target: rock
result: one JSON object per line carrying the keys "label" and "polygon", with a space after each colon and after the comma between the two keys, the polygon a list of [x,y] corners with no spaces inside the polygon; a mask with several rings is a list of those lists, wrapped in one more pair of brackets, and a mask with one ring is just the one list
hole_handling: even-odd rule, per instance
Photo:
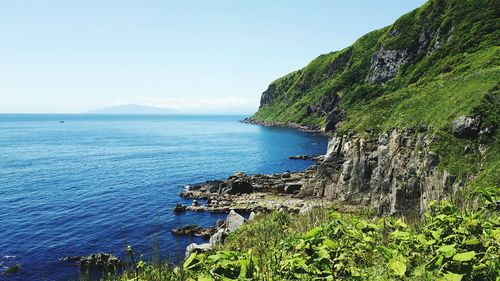
{"label": "rock", "polygon": [[226,238],[228,234],[227,233],[224,229],[219,229],[217,232],[210,237],[209,243],[213,245],[219,245],[224,244]]}
{"label": "rock", "polygon": [[461,138],[472,138],[476,137],[479,132],[480,128],[481,118],[480,116],[472,117],[461,116],[452,122],[452,132],[454,136]]}
{"label": "rock", "polygon": [[[430,201],[451,198],[454,192],[464,186],[460,179],[453,180],[452,174],[448,180],[443,181],[444,171],[437,169],[442,156],[432,151],[431,147],[436,138],[432,133],[418,130],[408,130],[394,129],[376,138],[364,137],[356,134],[339,136],[333,136],[329,141],[328,152],[324,161],[319,164],[313,178],[307,181],[301,180],[304,185],[299,194],[311,194],[316,197],[339,201],[346,205],[365,205],[379,210],[379,215],[409,215],[422,214],[426,209]],[[304,212],[309,208],[302,206]]]}
{"label": "rock", "polygon": [[194,224],[189,224],[191,225],[185,225],[184,227],[180,228],[179,227],[172,229],[172,231],[171,232],[176,235],[181,235],[190,236],[197,235],[201,235],[203,228],[200,227]]}
{"label": "rock", "polygon": [[292,184],[287,184],[284,189],[284,192],[290,194],[296,194],[301,190],[302,186],[302,184],[300,183],[290,183]]}
{"label": "rock", "polygon": [[294,160],[313,160],[314,158],[314,156],[306,155],[297,155],[293,156],[290,156],[289,159]]}
{"label": "rock", "polygon": [[193,200],[192,202],[192,206],[199,206],[200,205],[197,200]]}
{"label": "rock", "polygon": [[382,133],[384,134],[379,135],[378,141],[380,145],[387,145],[389,140],[389,137],[387,133]]}
{"label": "rock", "polygon": [[176,213],[180,213],[186,210],[186,206],[183,205],[179,203],[178,202],[174,208],[174,212]]}
{"label": "rock", "polygon": [[231,210],[228,215],[226,219],[226,225],[228,232],[232,232],[239,228],[245,222],[245,218],[237,213],[233,210]]}
{"label": "rock", "polygon": [[191,254],[195,252],[202,253],[206,252],[212,249],[213,248],[213,244],[208,243],[200,244],[199,244],[194,243],[190,244],[186,247],[185,258],[189,257]]}
{"label": "rock", "polygon": [[383,83],[389,80],[395,76],[402,65],[406,64],[410,60],[411,54],[406,50],[386,50],[382,45],[374,54],[371,59],[370,74],[366,77],[365,81],[372,83]]}
{"label": "rock", "polygon": [[494,126],[490,126],[486,128],[485,128],[479,132],[479,134],[484,135],[490,137],[494,134],[496,127],[496,126],[492,125]]}
{"label": "rock", "polygon": [[226,192],[228,194],[233,194],[231,195],[238,194],[248,194],[253,192],[253,188],[250,182],[243,180],[237,179],[239,180],[235,180],[229,187]]}
{"label": "rock", "polygon": [[216,222],[215,227],[219,229],[219,228],[223,228],[225,225],[225,221],[220,219],[219,218]]}
{"label": "rock", "polygon": [[247,221],[249,222],[254,220],[256,215],[255,212],[252,211],[249,216],[248,220]]}
{"label": "rock", "polygon": [[241,178],[246,177],[246,173],[242,172],[237,172],[232,176],[236,178]]}
{"label": "rock", "polygon": [[283,179],[288,178],[292,177],[291,176],[290,172],[286,172],[282,173],[281,178]]}
{"label": "rock", "polygon": [[327,118],[325,129],[325,132],[335,131],[337,124],[344,120],[345,116],[345,112],[339,108],[335,108],[334,110],[330,112]]}
{"label": "rock", "polygon": [[305,203],[301,208],[300,207],[299,214],[302,214],[310,212],[314,207],[313,205],[309,203]]}
{"label": "rock", "polygon": [[117,268],[122,265],[122,261],[117,257],[107,253],[99,253],[86,256],[74,256],[64,257],[59,260],[66,261],[75,262],[80,265],[81,269],[91,269],[89,268],[106,269]]}

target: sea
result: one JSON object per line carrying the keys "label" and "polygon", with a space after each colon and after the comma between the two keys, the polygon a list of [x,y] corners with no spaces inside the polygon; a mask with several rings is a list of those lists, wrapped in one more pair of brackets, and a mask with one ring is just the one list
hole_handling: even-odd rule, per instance
{"label": "sea", "polygon": [[[183,199],[178,195],[186,185],[217,179],[224,179],[236,172],[257,173],[275,173],[304,170],[313,163],[302,160],[288,160],[291,155],[320,155],[326,152],[328,140],[325,136],[282,128],[272,128],[238,122],[248,116],[196,115],[102,115],[80,114],[0,114],[0,280],[76,280],[80,273],[73,263],[61,261],[60,257],[88,255],[104,251],[124,259],[126,246],[130,244],[137,256],[144,254],[144,260],[156,253],[163,259],[176,262],[183,258],[186,245],[190,243],[203,243],[202,237],[177,237],[171,234],[172,228],[194,223],[205,227],[225,218],[225,214],[187,212],[177,215],[172,212],[176,203],[190,204],[189,200]],[[20,271],[12,274],[3,274],[10,265],[20,264]]]}

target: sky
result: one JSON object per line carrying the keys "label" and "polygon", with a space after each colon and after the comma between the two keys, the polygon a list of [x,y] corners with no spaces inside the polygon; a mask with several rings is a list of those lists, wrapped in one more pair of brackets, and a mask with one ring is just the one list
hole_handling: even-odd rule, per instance
{"label": "sky", "polygon": [[65,0],[6,0],[0,2],[0,113],[78,113],[100,108],[128,104],[134,104],[169,108],[188,113],[237,113],[248,114],[257,110],[261,94],[273,80],[304,66],[318,55],[345,48],[366,33],[393,23],[399,16],[422,5],[424,0],[249,0],[161,0],[87,0],[83,1]]}

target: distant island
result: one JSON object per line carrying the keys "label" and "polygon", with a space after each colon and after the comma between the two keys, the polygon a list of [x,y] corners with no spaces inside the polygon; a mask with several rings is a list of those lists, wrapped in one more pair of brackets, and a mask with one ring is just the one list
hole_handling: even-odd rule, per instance
{"label": "distant island", "polygon": [[156,115],[173,114],[177,114],[178,111],[171,109],[162,108],[149,106],[145,106],[132,104],[127,105],[115,106],[84,112],[90,114],[135,114],[139,115],[143,114],[148,115]]}

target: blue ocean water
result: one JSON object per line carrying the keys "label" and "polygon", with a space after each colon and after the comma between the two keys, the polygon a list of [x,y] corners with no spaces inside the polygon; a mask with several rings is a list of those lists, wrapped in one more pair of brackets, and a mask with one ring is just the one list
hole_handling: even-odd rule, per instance
{"label": "blue ocean water", "polygon": [[173,236],[170,232],[172,228],[193,222],[205,226],[213,225],[218,218],[225,218],[222,214],[197,213],[173,214],[172,210],[177,202],[190,203],[177,195],[184,185],[228,177],[235,172],[266,173],[303,170],[312,163],[306,161],[288,160],[289,156],[299,154],[318,155],[326,152],[327,139],[323,136],[299,132],[287,129],[269,128],[239,123],[244,116],[122,116],[88,115],[0,115],[0,268],[9,263],[21,263],[21,270],[16,274],[0,276],[0,280],[75,280],[78,271],[70,264],[59,261],[59,257],[85,255],[98,252],[107,252],[123,257],[125,245],[132,245],[136,252],[148,254],[158,244],[163,258],[175,259],[183,256],[186,245],[192,242],[201,242],[200,238],[182,238]]}

